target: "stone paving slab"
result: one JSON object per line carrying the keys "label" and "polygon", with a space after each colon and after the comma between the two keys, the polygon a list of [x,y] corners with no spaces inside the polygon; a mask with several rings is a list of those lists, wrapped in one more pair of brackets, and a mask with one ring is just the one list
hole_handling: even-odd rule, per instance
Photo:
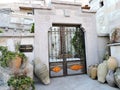
{"label": "stone paving slab", "polygon": [[120,90],[118,87],[112,87],[107,84],[108,83],[103,84],[98,82],[97,80],[92,80],[91,77],[90,79],[88,75],[78,75],[74,76],[70,76],[55,78],[51,78],[51,83],[48,85],[44,85],[40,83],[35,83],[36,90]]}

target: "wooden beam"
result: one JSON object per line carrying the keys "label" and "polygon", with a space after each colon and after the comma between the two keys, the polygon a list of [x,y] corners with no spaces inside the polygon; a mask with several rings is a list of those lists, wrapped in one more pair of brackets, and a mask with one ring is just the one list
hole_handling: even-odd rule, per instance
{"label": "wooden beam", "polygon": [[20,6],[20,8],[19,6],[20,10],[31,10],[31,12],[33,8],[32,7],[28,7]]}

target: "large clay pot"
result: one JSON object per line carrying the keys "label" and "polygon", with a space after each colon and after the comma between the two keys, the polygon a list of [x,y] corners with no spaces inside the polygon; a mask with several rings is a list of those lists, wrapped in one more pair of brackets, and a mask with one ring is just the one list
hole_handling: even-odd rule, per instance
{"label": "large clay pot", "polygon": [[92,79],[96,79],[97,75],[97,65],[92,65],[88,67],[88,74]]}
{"label": "large clay pot", "polygon": [[34,70],[35,74],[38,78],[43,84],[49,84],[50,82],[49,73],[48,69],[46,65],[39,60],[41,59],[35,59],[34,62],[34,68],[35,66]]}
{"label": "large clay pot", "polygon": [[16,56],[14,60],[11,60],[10,64],[9,62],[9,67],[13,69],[14,70],[18,70],[20,67],[22,62],[22,58],[18,56]]}
{"label": "large clay pot", "polygon": [[94,79],[98,78],[97,77],[97,66],[94,65],[92,69],[91,68],[91,72],[90,75],[91,73],[91,78]]}
{"label": "large clay pot", "polygon": [[106,77],[106,82],[107,80],[108,85],[113,86],[115,86],[115,82],[114,75],[114,71],[113,70],[109,70]]}
{"label": "large clay pot", "polygon": [[106,82],[105,81],[106,76],[108,71],[107,66],[107,62],[105,60],[103,63],[99,64],[97,72],[98,77],[98,81],[102,83]]}
{"label": "large clay pot", "polygon": [[118,66],[117,60],[113,57],[110,57],[107,62],[108,68],[108,69],[113,70],[115,70]]}
{"label": "large clay pot", "polygon": [[93,67],[93,65],[90,65],[88,68],[88,74],[91,78],[91,70]]}
{"label": "large clay pot", "polygon": [[117,86],[120,88],[120,68],[119,66],[116,70],[116,72],[114,74],[115,81]]}

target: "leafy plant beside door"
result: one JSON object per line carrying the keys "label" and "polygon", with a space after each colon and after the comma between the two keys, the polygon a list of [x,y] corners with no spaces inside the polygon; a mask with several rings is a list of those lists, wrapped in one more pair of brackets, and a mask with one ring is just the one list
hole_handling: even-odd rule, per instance
{"label": "leafy plant beside door", "polygon": [[72,44],[74,48],[75,52],[75,56],[73,57],[79,57],[79,58],[84,56],[85,51],[83,50],[85,49],[84,44],[84,34],[83,30],[85,30],[81,27],[79,28],[77,28],[73,37],[71,41]]}

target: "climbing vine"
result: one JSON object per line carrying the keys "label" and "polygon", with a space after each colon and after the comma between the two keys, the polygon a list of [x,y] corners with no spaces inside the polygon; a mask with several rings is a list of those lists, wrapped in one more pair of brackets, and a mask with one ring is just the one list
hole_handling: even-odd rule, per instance
{"label": "climbing vine", "polygon": [[84,45],[84,34],[82,26],[81,28],[77,28],[77,30],[76,30],[74,35],[71,41],[72,44],[74,48],[75,52],[75,57],[79,57],[79,58],[83,56],[84,56],[84,51],[85,53],[84,48],[85,48]]}

